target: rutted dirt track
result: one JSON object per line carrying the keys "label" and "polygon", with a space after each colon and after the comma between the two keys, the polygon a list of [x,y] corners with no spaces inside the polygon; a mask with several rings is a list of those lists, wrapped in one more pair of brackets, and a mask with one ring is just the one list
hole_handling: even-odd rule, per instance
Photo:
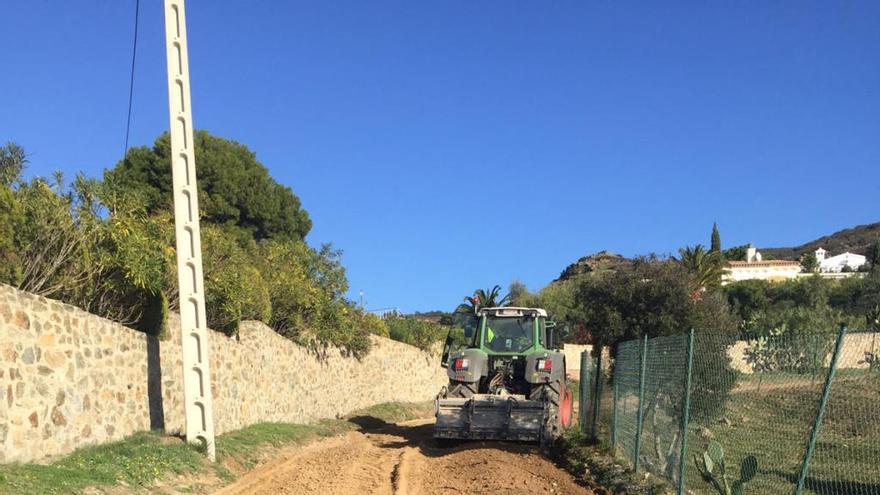
{"label": "rutted dirt track", "polygon": [[363,418],[360,431],[321,441],[287,454],[254,470],[217,493],[224,495],[242,495],[265,494],[277,495],[322,494],[360,495],[373,494],[424,494],[429,495],[475,493],[545,494],[593,494],[590,490],[577,484],[572,476],[542,456],[536,446],[494,442],[471,442],[445,447],[438,446],[431,438],[432,420],[421,420],[389,425],[372,418]]}

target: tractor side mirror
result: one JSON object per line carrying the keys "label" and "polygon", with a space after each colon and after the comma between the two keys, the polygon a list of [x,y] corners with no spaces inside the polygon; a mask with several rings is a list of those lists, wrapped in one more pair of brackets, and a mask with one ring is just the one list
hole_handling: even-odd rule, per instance
{"label": "tractor side mirror", "polygon": [[557,326],[557,322],[553,321],[546,321],[545,323],[545,327],[548,328],[553,328]]}
{"label": "tractor side mirror", "polygon": [[441,367],[448,368],[448,362],[451,349],[454,339],[452,334],[452,330],[450,330],[445,341],[441,358]]}
{"label": "tractor side mirror", "polygon": [[558,333],[560,340],[567,339],[571,334],[571,330],[569,326],[570,325],[564,324],[566,325],[560,325],[556,331]]}

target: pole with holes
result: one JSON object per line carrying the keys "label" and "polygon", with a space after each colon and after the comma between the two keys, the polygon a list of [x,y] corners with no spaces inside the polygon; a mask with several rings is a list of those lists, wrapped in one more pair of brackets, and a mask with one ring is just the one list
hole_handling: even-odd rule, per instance
{"label": "pole with holes", "polygon": [[208,352],[208,340],[205,309],[195,165],[192,118],[191,110],[184,0],[164,0],[170,128],[171,162],[173,181],[174,210],[182,349],[186,441],[203,444],[210,459],[215,460],[215,451],[212,398]]}

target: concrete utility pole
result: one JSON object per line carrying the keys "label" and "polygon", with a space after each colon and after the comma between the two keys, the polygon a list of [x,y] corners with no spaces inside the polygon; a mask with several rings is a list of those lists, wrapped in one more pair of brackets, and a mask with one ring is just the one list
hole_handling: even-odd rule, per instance
{"label": "concrete utility pole", "polygon": [[203,443],[211,460],[215,460],[215,449],[211,381],[209,363],[199,220],[190,96],[186,30],[183,0],[164,0],[171,147],[176,247],[179,290],[179,302],[182,342],[186,441]]}

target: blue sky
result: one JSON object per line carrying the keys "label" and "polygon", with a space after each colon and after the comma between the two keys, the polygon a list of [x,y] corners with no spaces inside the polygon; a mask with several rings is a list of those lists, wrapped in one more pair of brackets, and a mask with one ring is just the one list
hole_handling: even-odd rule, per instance
{"label": "blue sky", "polygon": [[[791,246],[852,225],[880,221],[880,2],[488,2],[258,2],[191,0],[187,2],[193,111],[196,126],[249,145],[277,180],[294,188],[315,221],[309,243],[330,242],[344,250],[353,299],[364,289],[369,308],[396,306],[406,310],[452,309],[470,290],[520,279],[533,289],[547,284],[572,260],[604,248],[627,255],[651,252],[671,253],[684,244],[707,243],[712,221],[718,221],[724,245]],[[47,175],[56,169],[99,175],[123,154],[134,0],[27,1],[0,0],[5,22],[0,34],[0,141],[15,140],[31,153],[30,175]],[[150,144],[168,125],[161,1],[142,1],[131,143]]]}

